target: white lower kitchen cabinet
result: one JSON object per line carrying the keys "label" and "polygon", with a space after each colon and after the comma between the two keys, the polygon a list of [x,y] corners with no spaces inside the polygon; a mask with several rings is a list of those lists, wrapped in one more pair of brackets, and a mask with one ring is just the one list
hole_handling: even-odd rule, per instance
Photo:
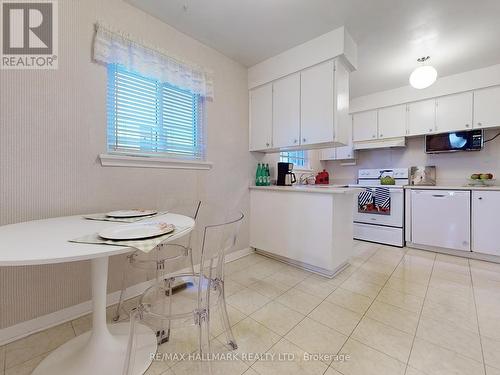
{"label": "white lower kitchen cabinet", "polygon": [[471,225],[470,214],[470,209],[471,191],[433,190],[411,190],[411,242],[415,245],[424,245],[424,246],[466,251],[470,252],[471,248],[470,241],[470,229]]}
{"label": "white lower kitchen cabinet", "polygon": [[303,188],[305,187],[252,187],[250,193],[250,246],[264,254],[326,276],[332,277],[346,266],[349,257],[353,255],[353,206],[355,197],[358,193],[357,189],[336,189],[316,187]]}
{"label": "white lower kitchen cabinet", "polygon": [[485,254],[500,256],[500,241],[498,241],[498,219],[500,211],[500,191],[473,191],[472,196],[472,251]]}

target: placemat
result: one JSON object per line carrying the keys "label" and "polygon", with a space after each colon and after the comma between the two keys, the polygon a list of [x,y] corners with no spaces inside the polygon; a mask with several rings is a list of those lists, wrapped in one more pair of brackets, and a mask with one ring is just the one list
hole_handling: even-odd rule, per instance
{"label": "placemat", "polygon": [[96,233],[89,235],[70,240],[69,242],[81,243],[96,244],[102,244],[116,246],[124,246],[131,247],[144,252],[145,253],[149,252],[155,248],[160,244],[172,236],[177,235],[189,229],[189,227],[181,227],[177,226],[173,232],[161,236],[140,240],[122,240],[118,241],[114,240],[109,240],[102,238]]}
{"label": "placemat", "polygon": [[162,211],[164,212],[159,212],[153,215],[143,216],[139,217],[121,218],[109,217],[104,213],[92,214],[82,216],[84,217],[84,218],[89,220],[108,221],[115,222],[132,223],[146,219],[152,218],[158,216],[168,213],[167,211]]}

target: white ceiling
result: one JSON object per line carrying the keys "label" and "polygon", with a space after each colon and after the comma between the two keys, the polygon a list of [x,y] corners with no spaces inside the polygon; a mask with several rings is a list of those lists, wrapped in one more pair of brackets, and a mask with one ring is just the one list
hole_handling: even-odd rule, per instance
{"label": "white ceiling", "polygon": [[359,69],[351,75],[351,98],[408,84],[408,76],[417,65],[416,60],[419,56],[429,55],[440,76],[448,75],[500,63],[500,0],[126,0],[130,3],[157,17],[175,28],[247,66],[251,66],[294,46],[341,26],[345,25],[358,45]]}

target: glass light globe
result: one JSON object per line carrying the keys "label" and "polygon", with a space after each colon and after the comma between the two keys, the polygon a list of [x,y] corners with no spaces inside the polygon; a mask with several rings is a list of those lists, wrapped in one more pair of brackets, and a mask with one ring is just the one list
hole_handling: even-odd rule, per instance
{"label": "glass light globe", "polygon": [[428,87],[432,85],[436,81],[437,77],[437,72],[435,68],[431,66],[422,66],[415,69],[411,74],[409,78],[409,82],[414,88],[419,89],[423,89]]}

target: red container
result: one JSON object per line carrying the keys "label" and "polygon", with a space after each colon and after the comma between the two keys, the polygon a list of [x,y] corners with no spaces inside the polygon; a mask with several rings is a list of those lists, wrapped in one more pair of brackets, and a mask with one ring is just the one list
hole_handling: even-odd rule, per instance
{"label": "red container", "polygon": [[327,171],[326,170],[322,170],[324,171],[318,173],[315,179],[315,184],[329,184],[329,175]]}

